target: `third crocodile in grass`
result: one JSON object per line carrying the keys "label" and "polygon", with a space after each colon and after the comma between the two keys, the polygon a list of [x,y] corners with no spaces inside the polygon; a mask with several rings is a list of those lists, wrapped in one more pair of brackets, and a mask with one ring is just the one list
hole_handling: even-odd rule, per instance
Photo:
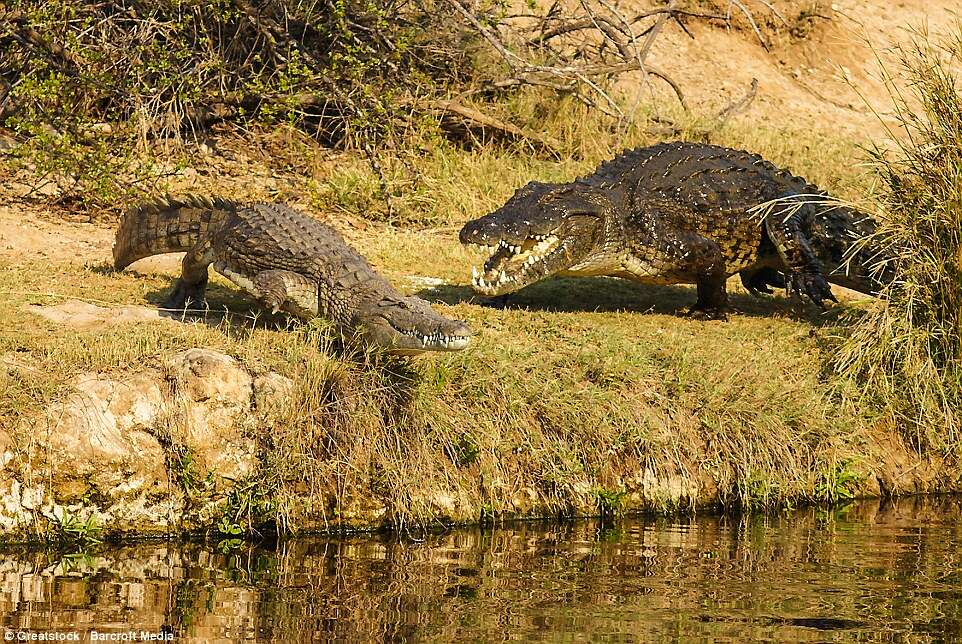
{"label": "third crocodile in grass", "polygon": [[[695,283],[698,297],[692,312],[706,318],[724,318],[728,309],[725,280],[738,272],[750,293],[771,292],[770,286],[782,286],[821,305],[825,299],[835,300],[829,282],[872,295],[881,287],[870,269],[878,260],[878,252],[852,244],[875,231],[875,223],[866,215],[827,201],[822,191],[755,154],[713,145],[675,142],[627,151],[598,167],[594,173],[565,184],[527,183],[498,210],[466,224],[459,233],[462,244],[486,246],[490,255],[482,268],[474,268],[473,288],[484,295],[495,296],[510,293],[552,275],[587,276],[615,276],[652,284]],[[755,207],[780,199],[772,215],[761,217]]]}

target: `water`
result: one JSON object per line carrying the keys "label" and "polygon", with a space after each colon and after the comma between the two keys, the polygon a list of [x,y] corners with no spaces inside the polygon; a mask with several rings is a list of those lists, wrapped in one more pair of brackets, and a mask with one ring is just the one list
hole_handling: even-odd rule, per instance
{"label": "water", "polygon": [[64,554],[7,550],[0,558],[0,613],[7,638],[30,632],[72,634],[89,641],[93,633],[173,633],[174,641],[305,640],[380,641],[489,641],[512,640],[632,642],[676,640],[729,641],[949,641],[962,638],[962,501],[958,497],[857,503],[840,510],[807,509],[772,515],[627,520],[608,525],[585,521],[566,524],[529,523],[491,530],[458,530],[416,539],[381,536],[300,539],[260,546],[149,543]]}

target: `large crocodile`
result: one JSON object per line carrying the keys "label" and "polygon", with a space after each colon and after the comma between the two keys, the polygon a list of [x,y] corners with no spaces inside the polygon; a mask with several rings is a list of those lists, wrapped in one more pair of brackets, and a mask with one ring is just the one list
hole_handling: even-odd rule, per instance
{"label": "large crocodile", "polygon": [[330,227],[285,205],[264,203],[242,204],[224,199],[192,196],[181,199],[165,199],[130,210],[121,221],[113,250],[115,268],[119,270],[146,256],[186,250],[180,277],[163,307],[171,309],[204,308],[209,266],[252,295],[273,313],[282,310],[301,318],[327,317],[343,335],[358,334],[370,343],[401,354],[429,351],[456,351],[468,346],[472,333],[465,323],[441,317],[421,298],[401,295]]}
{"label": "large crocodile", "polygon": [[[727,309],[726,279],[738,272],[751,293],[770,292],[769,286],[787,286],[791,292],[806,296],[821,306],[826,299],[836,301],[828,282],[872,294],[881,286],[872,276],[873,252],[852,242],[874,232],[875,224],[869,217],[829,201],[816,187],[752,153],[706,144],[672,142],[627,151],[599,166],[594,173],[563,184],[531,182],[521,188],[498,210],[466,224],[459,233],[462,244],[486,246],[489,257],[482,267],[473,269],[473,288],[488,296],[506,295],[551,275],[615,276],[653,284],[695,283],[698,297],[691,313],[707,318],[725,318]],[[776,201],[771,213],[763,217],[756,207]]]}

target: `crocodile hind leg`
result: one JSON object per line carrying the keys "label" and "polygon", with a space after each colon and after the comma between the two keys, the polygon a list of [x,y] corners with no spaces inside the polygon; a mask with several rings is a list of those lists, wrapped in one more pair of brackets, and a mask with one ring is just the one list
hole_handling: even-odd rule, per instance
{"label": "crocodile hind leg", "polygon": [[786,281],[786,285],[790,293],[806,296],[823,309],[825,300],[837,301],[822,271],[816,255],[802,229],[802,215],[805,209],[812,207],[807,204],[803,204],[798,207],[789,204],[783,212],[773,212],[764,220],[765,228],[783,261],[789,270]]}
{"label": "crocodile hind leg", "polygon": [[769,295],[773,293],[772,287],[779,289],[786,288],[786,282],[783,274],[772,267],[764,266],[757,269],[742,270],[739,274],[739,276],[745,289],[752,295],[757,296],[764,294]]}
{"label": "crocodile hind leg", "polygon": [[319,316],[318,283],[296,272],[278,269],[262,271],[255,274],[251,278],[231,269],[227,262],[214,263],[215,270],[229,279],[236,285],[257,298],[260,304],[275,314],[282,309],[300,318],[309,319]]}
{"label": "crocodile hind leg", "polygon": [[203,242],[191,248],[186,254],[182,262],[182,275],[176,282],[166,300],[162,303],[161,308],[174,310],[193,309],[207,309],[207,304],[205,294],[208,281],[208,266],[212,263],[211,250],[208,243]]}

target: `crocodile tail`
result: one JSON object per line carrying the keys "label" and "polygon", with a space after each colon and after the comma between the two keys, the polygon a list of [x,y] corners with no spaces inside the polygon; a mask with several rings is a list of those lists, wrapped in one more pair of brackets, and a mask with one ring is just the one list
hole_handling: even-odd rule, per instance
{"label": "crocodile tail", "polygon": [[221,214],[235,210],[238,204],[225,199],[196,196],[188,196],[180,198],[171,197],[161,198],[135,207],[124,214],[120,221],[113,248],[114,267],[120,271],[141,258],[170,252],[187,251],[205,235],[212,222]]}

